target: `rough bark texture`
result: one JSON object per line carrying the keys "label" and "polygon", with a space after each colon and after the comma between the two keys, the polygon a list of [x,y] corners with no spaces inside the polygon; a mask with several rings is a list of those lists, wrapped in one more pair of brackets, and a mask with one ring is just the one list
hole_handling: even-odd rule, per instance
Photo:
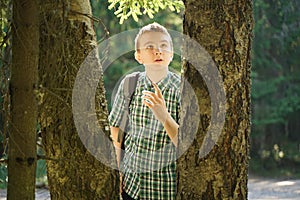
{"label": "rough bark texture", "polygon": [[27,200],[34,199],[35,193],[35,186],[36,154],[36,136],[37,114],[37,102],[35,94],[36,94],[38,71],[39,39],[38,18],[38,6],[35,1],[15,0],[13,3],[13,21],[12,28],[13,32],[12,45],[12,57],[11,80],[10,86],[11,98],[11,118],[9,140],[9,150],[8,173],[9,180],[8,183],[8,200],[14,200],[25,199]]}
{"label": "rough bark texture", "polygon": [[[40,27],[41,35],[41,42],[40,65],[39,73],[40,79],[40,121],[42,128],[42,133],[46,154],[48,158],[47,163],[48,179],[50,188],[51,199],[57,199],[61,200],[68,199],[84,200],[89,199],[116,199],[118,195],[118,186],[116,172],[110,168],[104,165],[90,154],[84,146],[77,133],[74,123],[72,111],[72,91],[75,79],[80,66],[91,50],[96,47],[95,36],[92,21],[89,17],[91,14],[91,8],[88,0],[54,1],[48,0],[42,2],[41,6],[42,10],[41,15],[42,22]],[[102,77],[98,77],[100,80],[100,84],[97,98],[99,103],[97,105],[100,112],[98,114],[99,124],[103,129],[108,125],[107,116],[107,112],[104,87],[102,83]],[[93,59],[97,60],[96,55]],[[107,131],[104,132],[109,135]]]}
{"label": "rough bark texture", "polygon": [[[205,83],[200,74],[196,72],[192,65],[188,63],[183,66],[184,76],[193,87],[199,100],[200,116],[195,116],[189,120],[195,120],[200,117],[200,123],[196,138],[187,152],[178,160],[178,199],[218,199],[222,200],[231,199],[247,199],[247,181],[249,154],[250,110],[250,90],[251,86],[250,77],[251,64],[250,59],[251,43],[253,22],[252,11],[252,0],[230,0],[226,1],[210,0],[206,1],[192,0],[185,0],[184,33],[199,42],[208,52],[216,64],[223,78],[224,86],[226,94],[226,119],[222,133],[218,139],[217,143],[209,154],[204,157],[199,156],[199,148],[201,147],[203,139],[209,127],[211,116],[211,108],[210,104],[211,100]],[[183,103],[183,110],[192,110],[196,106],[195,101],[191,101],[184,87],[182,91]],[[189,121],[181,125],[183,130],[189,130]],[[183,117],[183,122],[189,113],[185,113]],[[194,52],[196,58],[198,52]]]}

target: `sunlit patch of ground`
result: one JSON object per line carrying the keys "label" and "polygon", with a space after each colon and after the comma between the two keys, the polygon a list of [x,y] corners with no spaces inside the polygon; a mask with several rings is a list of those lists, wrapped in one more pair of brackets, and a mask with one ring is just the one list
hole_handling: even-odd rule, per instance
{"label": "sunlit patch of ground", "polygon": [[268,200],[272,199],[289,200],[300,200],[300,180],[283,180],[269,179],[255,178],[251,178],[249,179],[248,188],[248,199],[251,200]]}

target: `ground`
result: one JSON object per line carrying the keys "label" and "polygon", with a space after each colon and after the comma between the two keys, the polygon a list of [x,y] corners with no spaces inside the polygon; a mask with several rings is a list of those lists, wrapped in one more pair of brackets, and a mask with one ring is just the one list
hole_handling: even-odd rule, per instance
{"label": "ground", "polygon": [[[295,180],[291,179],[287,180],[269,179],[256,177],[250,177],[249,180],[248,188],[249,192],[248,197],[249,200],[270,200],[274,199],[281,200],[300,200],[300,180]],[[36,192],[36,200],[50,200],[49,190],[45,189],[37,189]],[[4,190],[0,190],[0,200],[6,200],[6,191]]]}
{"label": "ground", "polygon": [[277,179],[269,179],[252,177],[249,179],[248,190],[248,199],[251,200],[269,200],[273,199],[284,200],[300,200],[300,180],[286,179],[279,180]]}

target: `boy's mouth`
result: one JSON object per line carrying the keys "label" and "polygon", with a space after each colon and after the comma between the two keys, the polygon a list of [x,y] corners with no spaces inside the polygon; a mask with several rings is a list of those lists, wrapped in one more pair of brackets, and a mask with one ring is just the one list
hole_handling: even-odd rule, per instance
{"label": "boy's mouth", "polygon": [[155,59],[155,62],[160,62],[164,60],[161,59]]}

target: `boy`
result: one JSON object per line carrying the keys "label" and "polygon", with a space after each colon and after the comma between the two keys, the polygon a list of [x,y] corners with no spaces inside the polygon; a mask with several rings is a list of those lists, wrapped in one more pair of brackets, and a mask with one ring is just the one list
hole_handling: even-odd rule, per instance
{"label": "boy", "polygon": [[124,140],[125,148],[125,153],[122,163],[120,163],[120,152],[121,144],[117,141],[121,118],[124,112],[124,93],[123,89],[124,79],[120,84],[109,119],[112,139],[116,148],[118,162],[120,169],[120,179],[121,183],[120,188],[121,194],[124,200],[129,199],[165,199],[170,200],[175,199],[176,191],[176,152],[179,115],[180,103],[180,77],[167,69],[173,58],[173,47],[172,40],[167,30],[162,26],[157,23],[152,23],[142,28],[137,35],[135,41],[135,59],[145,67],[145,72],[140,73],[137,84],[129,109],[129,129]]}

